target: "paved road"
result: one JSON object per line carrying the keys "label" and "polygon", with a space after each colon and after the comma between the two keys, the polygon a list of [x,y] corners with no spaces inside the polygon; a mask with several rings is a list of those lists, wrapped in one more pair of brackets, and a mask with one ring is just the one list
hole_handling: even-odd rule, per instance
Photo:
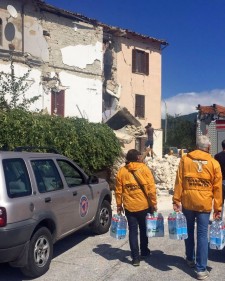
{"label": "paved road", "polygon": [[[98,236],[93,236],[88,229],[83,230],[57,243],[54,249],[54,257],[49,270],[46,274],[34,280],[43,281],[69,281],[73,280],[80,281],[104,281],[108,280],[113,281],[151,281],[165,280],[174,281],[184,281],[195,280],[195,275],[194,271],[186,266],[184,259],[184,242],[168,239],[167,223],[165,226],[165,237],[161,238],[149,238],[149,244],[152,254],[148,259],[142,261],[140,267],[133,267],[130,263],[131,261],[129,247],[127,238],[123,240],[118,241],[110,237],[109,233]],[[221,281],[225,280],[225,249],[221,251],[210,250],[209,255],[208,269],[211,277],[206,280],[213,281]],[[0,281],[15,281],[30,280],[23,277],[19,270],[15,268],[11,268],[5,264],[0,264]],[[161,198],[159,205],[162,212],[165,218],[165,223],[168,215],[171,210],[171,198]]]}

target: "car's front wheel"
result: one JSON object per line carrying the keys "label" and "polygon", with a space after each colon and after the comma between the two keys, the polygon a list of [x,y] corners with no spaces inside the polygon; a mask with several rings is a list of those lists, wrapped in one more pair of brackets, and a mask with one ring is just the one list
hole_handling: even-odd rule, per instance
{"label": "car's front wheel", "polygon": [[28,262],[26,266],[20,269],[24,275],[34,278],[42,275],[48,271],[51,262],[53,251],[53,247],[52,236],[50,232],[46,227],[42,227],[37,230],[31,238],[28,253]]}
{"label": "car's front wheel", "polygon": [[107,232],[108,232],[109,229],[111,224],[112,212],[111,206],[109,202],[105,200],[104,200],[101,205],[98,211],[97,212],[95,220],[92,225],[93,232],[97,234],[103,234]]}

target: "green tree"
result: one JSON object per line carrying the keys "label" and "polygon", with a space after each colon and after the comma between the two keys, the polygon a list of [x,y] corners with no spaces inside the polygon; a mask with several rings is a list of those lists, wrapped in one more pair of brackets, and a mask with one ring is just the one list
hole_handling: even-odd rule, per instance
{"label": "green tree", "polygon": [[167,141],[166,146],[169,147],[174,146],[180,148],[187,148],[188,150],[192,150],[195,148],[196,140],[196,123],[185,119],[178,115],[173,116],[169,115],[167,117]]}
{"label": "green tree", "polygon": [[11,71],[10,73],[0,72],[0,109],[5,110],[15,109],[16,108],[21,109],[28,110],[30,105],[34,103],[35,101],[39,99],[40,96],[35,96],[31,98],[27,98],[25,94],[30,87],[30,86],[27,81],[28,78],[30,74],[31,69],[28,69],[28,70],[25,74],[20,77],[16,77],[14,69],[14,63],[12,59],[11,60],[11,66],[10,64]]}

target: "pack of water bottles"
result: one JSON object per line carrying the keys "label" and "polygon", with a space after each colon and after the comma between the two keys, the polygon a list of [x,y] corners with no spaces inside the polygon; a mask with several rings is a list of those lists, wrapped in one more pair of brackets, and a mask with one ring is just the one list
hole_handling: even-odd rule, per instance
{"label": "pack of water bottles", "polygon": [[164,235],[164,219],[161,213],[154,212],[154,214],[152,214],[148,213],[146,216],[146,233],[147,237],[163,237]]}
{"label": "pack of water bottles", "polygon": [[212,249],[222,250],[224,248],[225,244],[225,223],[221,219],[217,220],[219,219],[215,220],[214,220],[210,226],[209,233],[209,247]]}
{"label": "pack of water bottles", "polygon": [[116,239],[120,240],[125,238],[127,233],[127,220],[125,216],[121,214],[122,215],[114,214],[112,217],[111,221],[110,232],[110,236]]}
{"label": "pack of water bottles", "polygon": [[170,213],[168,217],[168,224],[169,238],[172,239],[179,240],[188,239],[187,226],[186,218],[182,212],[172,212],[174,213]]}

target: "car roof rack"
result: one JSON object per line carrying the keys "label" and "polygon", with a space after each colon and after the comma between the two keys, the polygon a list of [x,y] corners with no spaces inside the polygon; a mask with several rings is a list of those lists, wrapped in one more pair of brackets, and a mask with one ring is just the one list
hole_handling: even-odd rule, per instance
{"label": "car roof rack", "polygon": [[37,152],[44,151],[45,149],[46,153],[51,153],[60,154],[55,148],[47,147],[31,146],[19,146],[13,149],[15,150],[13,151],[18,152],[26,151],[31,152]]}

